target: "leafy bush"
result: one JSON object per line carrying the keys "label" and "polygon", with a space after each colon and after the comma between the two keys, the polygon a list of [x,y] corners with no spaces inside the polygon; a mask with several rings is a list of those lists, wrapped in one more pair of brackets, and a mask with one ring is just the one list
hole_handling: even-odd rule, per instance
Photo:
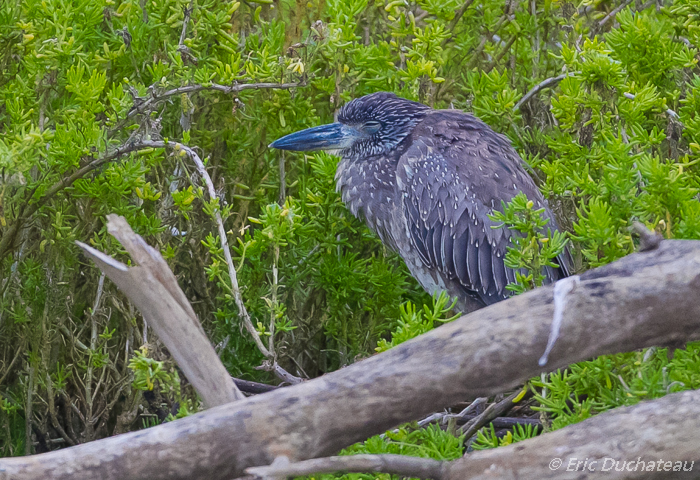
{"label": "leafy bush", "polygon": [[[73,241],[84,241],[126,262],[125,251],[105,232],[105,214],[118,213],[164,254],[232,374],[270,382],[268,374],[255,369],[263,358],[242,328],[212,214],[218,209],[224,218],[245,303],[262,338],[274,340],[277,361],[302,376],[316,376],[403,341],[447,317],[447,299],[432,301],[408,274],[400,258],[388,251],[342,204],[334,186],[335,158],[328,155],[282,155],[266,146],[284,134],[331,120],[338,107],[349,99],[383,89],[438,107],[472,111],[512,139],[568,233],[579,270],[609,263],[635,249],[627,227],[637,219],[669,238],[699,238],[700,228],[698,193],[700,141],[700,78],[697,70],[700,10],[695,0],[623,8],[613,19],[603,20],[621,1],[581,3],[411,0],[403,2],[349,0],[260,2],[160,0],[26,0],[0,4],[0,423],[1,455],[18,455],[91,440],[140,427],[139,411],[163,421],[179,404],[197,406],[192,389],[145,391],[136,388],[129,362],[144,343],[154,363],[170,361],[139,315],[111,283],[99,286],[100,272],[81,255]],[[645,362],[637,353],[601,358],[533,384],[555,428],[602,410],[694,384],[694,347],[665,364],[660,350]],[[148,147],[147,140],[178,141],[197,149],[213,179],[218,199],[205,197],[198,173],[180,151]],[[523,102],[524,94],[548,78],[549,86]],[[535,257],[518,247],[525,267],[536,269]],[[677,380],[663,379],[672,369]]]}

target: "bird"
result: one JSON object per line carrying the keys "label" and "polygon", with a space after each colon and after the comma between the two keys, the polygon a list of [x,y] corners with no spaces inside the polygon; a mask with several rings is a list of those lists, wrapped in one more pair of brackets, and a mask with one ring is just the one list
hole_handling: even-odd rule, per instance
{"label": "bird", "polygon": [[[504,259],[515,232],[488,217],[522,191],[537,209],[543,208],[550,227],[557,229],[556,221],[542,194],[526,170],[524,162],[506,137],[496,132],[474,115],[457,110],[438,110],[387,92],[377,92],[350,101],[339,110],[336,122],[306,129],[284,136],[269,145],[274,149],[304,152],[323,150],[340,155],[335,177],[337,190],[351,213],[365,222],[389,248],[399,253],[411,273],[426,291],[432,294],[445,291],[456,300],[456,309],[463,313],[469,313],[508,298],[512,293],[505,286],[516,281],[516,271],[506,266]],[[557,259],[558,267],[544,267],[545,283],[551,283],[568,276],[571,270],[570,255],[565,250]]]}

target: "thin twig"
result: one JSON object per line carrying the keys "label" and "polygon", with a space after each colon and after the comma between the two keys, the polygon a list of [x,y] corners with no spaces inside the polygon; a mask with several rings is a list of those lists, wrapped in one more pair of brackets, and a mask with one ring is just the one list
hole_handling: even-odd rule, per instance
{"label": "thin twig", "polygon": [[516,391],[501,401],[491,405],[481,414],[470,421],[460,428],[460,431],[465,434],[465,438],[468,439],[472,437],[478,430],[495,418],[505,413],[514,406],[516,398],[523,394],[521,389]]}
{"label": "thin twig", "polygon": [[[274,352],[268,350],[262,342],[259,335],[252,322],[249,314],[243,302],[237,278],[237,274],[232,259],[223,220],[220,213],[220,209],[216,208],[214,212],[215,220],[218,228],[221,245],[228,268],[231,285],[231,290],[239,313],[239,317],[250,334],[259,350],[267,359],[271,360],[271,365],[266,366],[265,370],[274,372],[280,379],[294,384],[301,382],[301,379],[287,372],[276,363]],[[194,163],[206,186],[211,201],[218,198],[215,191],[213,182],[198,154],[191,148],[175,142],[158,142],[150,141],[144,143],[149,144],[156,148],[171,148],[176,151],[180,150],[186,153]]]}
{"label": "thin twig", "polygon": [[513,108],[513,111],[518,111],[522,105],[526,103],[539,92],[544,89],[552,87],[556,85],[564,79],[564,78],[575,75],[578,72],[570,72],[557,76],[546,79],[538,84],[526,93],[516,104]]}
{"label": "thin twig", "polygon": [[93,364],[92,357],[96,352],[98,335],[96,313],[99,307],[103,291],[105,277],[105,273],[102,271],[98,284],[95,301],[90,315],[91,321],[91,331],[89,356],[86,376],[85,387],[86,412],[85,415],[87,420],[85,436],[88,441],[93,440],[93,410],[94,398],[92,386],[93,382]]}
{"label": "thin twig", "polygon": [[49,373],[47,371],[46,376],[47,399],[48,401],[49,413],[51,420],[53,426],[59,434],[68,444],[72,446],[76,444],[76,443],[65,431],[58,421],[55,410],[55,405],[53,387],[53,382],[51,378]]}
{"label": "thin twig", "polygon": [[264,83],[236,84],[227,86],[213,83],[205,85],[201,84],[189,85],[180,87],[166,91],[162,93],[156,93],[153,89],[151,96],[133,107],[127,114],[126,118],[120,122],[110,130],[109,134],[121,129],[125,124],[127,120],[135,115],[146,112],[159,103],[166,100],[171,97],[183,94],[195,93],[206,90],[213,90],[228,94],[245,90],[276,89],[289,89],[306,86],[305,82],[297,83]]}
{"label": "thin twig", "polygon": [[499,19],[492,32],[491,35],[485,34],[482,38],[481,42],[477,47],[467,65],[467,69],[471,69],[477,61],[480,54],[481,54],[485,47],[489,37],[493,38],[493,34],[496,34],[507,20],[510,18],[509,12],[509,8],[506,6],[506,11],[503,16]]}
{"label": "thin twig", "polygon": [[[455,16],[450,23],[447,30],[448,32],[452,33],[460,20],[467,10],[474,0],[466,0],[460,9],[456,12]],[[453,37],[451,36],[442,41],[443,46]]]}
{"label": "thin twig", "polygon": [[274,342],[278,297],[277,299],[278,291],[278,266],[280,250],[278,243],[274,243],[274,254],[272,270],[273,282],[271,288],[270,320],[269,330],[268,347],[269,351],[275,356]]}
{"label": "thin twig", "polygon": [[513,35],[510,39],[505,46],[487,67],[484,71],[486,74],[490,72],[510,49],[517,38],[517,35]]}
{"label": "thin twig", "polygon": [[196,64],[198,60],[193,56],[191,51],[184,43],[186,36],[188,26],[190,19],[194,6],[194,0],[190,0],[189,6],[183,9],[184,16],[183,17],[183,24],[178,46],[177,50],[180,54],[181,58],[184,63],[189,61]]}
{"label": "thin twig", "polygon": [[140,4],[142,11],[142,19],[143,23],[148,23],[148,14],[146,8],[146,0],[140,0]]}
{"label": "thin twig", "polygon": [[20,344],[17,349],[13,358],[6,370],[0,379],[0,385],[3,385],[3,383],[5,379],[12,369],[17,360],[18,360],[20,352],[24,349],[24,344]]}
{"label": "thin twig", "polygon": [[256,370],[261,370],[268,371],[273,373],[281,380],[285,383],[292,385],[294,385],[302,382],[303,380],[299,377],[293,375],[288,372],[276,363],[276,361],[270,359],[263,362],[262,366],[256,367]]}
{"label": "thin twig", "polygon": [[75,336],[72,333],[65,325],[59,325],[58,328],[59,330],[72,340],[75,346],[82,351],[87,351],[88,347],[84,344]]}
{"label": "thin twig", "polygon": [[[232,292],[239,314],[241,320],[256,344],[261,353],[267,358],[271,358],[273,355],[265,346],[262,342],[258,333],[253,325],[248,312],[243,302],[237,278],[237,274],[233,262],[228,244],[226,232],[220,212],[220,208],[216,208],[214,214],[215,221],[217,225],[222,249],[228,269]],[[170,148],[176,151],[180,150],[186,153],[194,163],[206,186],[208,194],[212,201],[218,198],[215,191],[213,182],[202,161],[197,153],[191,148],[181,144],[173,142],[144,142],[150,143],[156,148]]]}
{"label": "thin twig", "polygon": [[462,418],[478,407],[480,405],[484,403],[488,400],[487,397],[480,397],[475,399],[472,403],[460,412],[456,414],[437,413],[430,416],[418,422],[418,427],[423,427],[429,423],[436,422],[445,423],[445,419],[446,420],[453,418],[457,419]]}
{"label": "thin twig", "polygon": [[25,455],[30,455],[32,452],[32,431],[33,409],[33,398],[35,382],[36,367],[35,362],[30,359],[30,363],[25,411]]}
{"label": "thin twig", "polygon": [[283,478],[322,473],[345,472],[370,472],[395,474],[407,477],[415,477],[427,479],[442,480],[446,475],[446,462],[431,459],[391,454],[381,455],[357,455],[320,458],[294,463],[289,463],[277,461],[268,466],[246,468],[246,473],[254,475],[260,478]]}
{"label": "thin twig", "polygon": [[278,202],[281,207],[283,207],[286,199],[286,177],[285,156],[284,151],[282,151],[279,160],[280,187]]}
{"label": "thin twig", "polygon": [[626,0],[622,4],[614,9],[610,12],[596,25],[594,29],[591,29],[591,33],[594,35],[601,30],[604,25],[609,21],[615,17],[617,13],[618,13],[623,9],[632,3],[633,0]]}
{"label": "thin twig", "polygon": [[[498,417],[491,420],[490,422],[494,427],[496,429],[506,429],[515,427],[517,425],[531,425],[535,427],[542,427],[542,422],[537,418],[506,417]],[[479,416],[475,414],[471,414],[464,417],[456,419],[458,424],[462,423],[466,423]]]}
{"label": "thin twig", "polygon": [[[671,117],[675,120],[679,121],[680,117],[679,116],[674,110],[670,109],[666,109],[665,111],[667,115]],[[628,99],[633,100],[637,97],[633,94],[628,92],[623,92],[623,96]]]}
{"label": "thin twig", "polygon": [[188,26],[190,19],[190,17],[194,7],[194,0],[191,0],[189,6],[183,9],[184,14],[182,30],[180,36],[178,45],[178,49],[184,45],[184,41],[186,37]]}

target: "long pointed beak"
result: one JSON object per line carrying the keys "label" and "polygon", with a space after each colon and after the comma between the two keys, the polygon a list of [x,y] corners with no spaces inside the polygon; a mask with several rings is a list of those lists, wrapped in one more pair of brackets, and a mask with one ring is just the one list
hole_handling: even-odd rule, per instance
{"label": "long pointed beak", "polygon": [[357,138],[359,132],[340,123],[333,123],[307,129],[287,135],[273,142],[269,146],[276,149],[295,151],[339,150],[350,147]]}

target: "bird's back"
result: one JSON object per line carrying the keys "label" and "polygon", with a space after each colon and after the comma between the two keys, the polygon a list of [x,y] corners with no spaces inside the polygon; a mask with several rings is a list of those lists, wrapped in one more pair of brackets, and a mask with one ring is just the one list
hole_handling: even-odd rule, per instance
{"label": "bird's back", "polygon": [[[468,311],[497,302],[509,296],[505,286],[515,280],[515,271],[504,266],[504,257],[514,232],[492,221],[487,215],[502,209],[501,201],[509,202],[521,191],[539,208],[544,208],[551,227],[556,228],[555,220],[538,188],[525,170],[521,159],[506,137],[497,133],[476,117],[456,110],[437,110],[428,114],[404,141],[396,166],[396,203],[391,230],[394,243],[414,275],[429,292],[444,289],[458,298],[461,310]],[[562,266],[558,269],[546,267],[547,284],[567,275],[570,267],[569,258],[565,252],[558,260]]]}

